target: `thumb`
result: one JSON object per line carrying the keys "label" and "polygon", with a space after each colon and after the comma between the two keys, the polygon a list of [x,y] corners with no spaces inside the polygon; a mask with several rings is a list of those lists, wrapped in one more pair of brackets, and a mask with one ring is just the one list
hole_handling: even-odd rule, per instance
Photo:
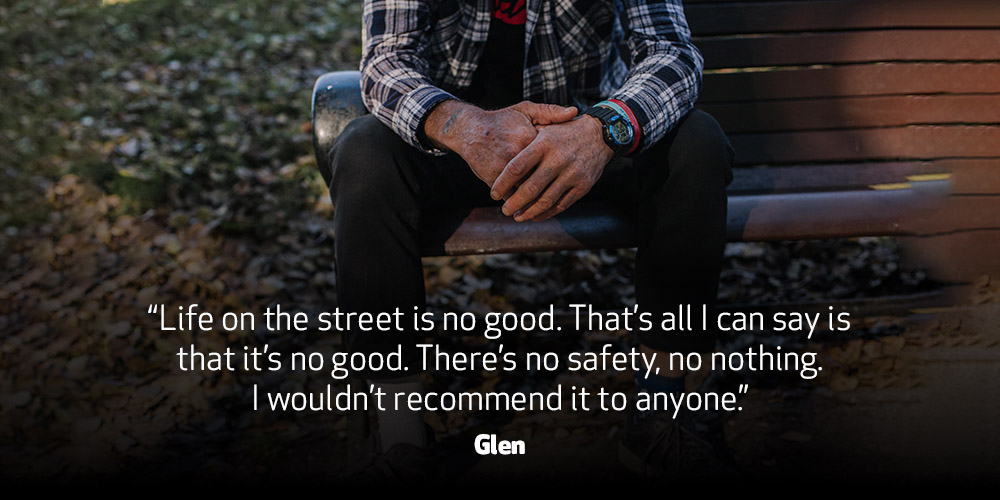
{"label": "thumb", "polygon": [[531,120],[534,125],[539,125],[560,123],[568,121],[576,117],[578,112],[576,107],[566,107],[553,104],[543,104],[526,101],[515,105],[515,109],[523,113]]}

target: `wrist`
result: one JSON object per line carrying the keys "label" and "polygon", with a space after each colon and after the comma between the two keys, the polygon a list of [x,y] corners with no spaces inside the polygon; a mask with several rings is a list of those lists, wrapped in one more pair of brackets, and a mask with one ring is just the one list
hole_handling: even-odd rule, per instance
{"label": "wrist", "polygon": [[603,124],[599,119],[591,115],[583,114],[577,119],[585,124],[586,130],[586,136],[589,142],[599,144],[602,152],[605,156],[608,162],[615,156],[615,151],[605,142],[604,137]]}
{"label": "wrist", "polygon": [[459,149],[462,143],[459,136],[462,131],[476,112],[481,110],[474,106],[454,99],[450,99],[441,102],[430,111],[424,123],[424,133],[430,143],[435,147],[442,150],[459,153]]}

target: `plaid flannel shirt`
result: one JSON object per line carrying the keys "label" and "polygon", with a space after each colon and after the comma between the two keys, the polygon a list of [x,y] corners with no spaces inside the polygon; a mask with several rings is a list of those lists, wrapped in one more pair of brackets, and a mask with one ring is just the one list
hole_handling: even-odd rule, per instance
{"label": "plaid flannel shirt", "polygon": [[[527,0],[525,63],[523,70],[524,98],[529,101],[584,107],[610,97],[623,103],[633,112],[642,134],[638,152],[657,142],[693,107],[701,87],[702,56],[693,44],[680,0]],[[424,119],[435,105],[469,88],[487,37],[491,19],[492,0],[365,0],[363,12],[362,94],[366,106],[377,117],[411,145],[431,154],[444,153],[422,143],[418,132]],[[618,41],[625,40],[632,63],[627,66],[619,54]]]}

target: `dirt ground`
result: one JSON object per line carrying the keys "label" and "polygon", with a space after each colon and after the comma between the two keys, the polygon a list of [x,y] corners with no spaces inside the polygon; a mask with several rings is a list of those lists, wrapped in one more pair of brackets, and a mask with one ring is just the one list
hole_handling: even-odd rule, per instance
{"label": "dirt ground", "polygon": [[[27,480],[123,478],[140,481],[193,477],[263,481],[305,477],[331,480],[344,459],[349,420],[343,413],[252,413],[249,386],[311,391],[330,383],[329,375],[179,373],[174,353],[194,340],[205,351],[270,343],[273,349],[330,352],[342,349],[339,335],[268,336],[265,332],[237,332],[229,336],[160,333],[146,305],[198,301],[206,311],[256,310],[278,302],[316,313],[336,303],[327,213],[319,209],[296,219],[293,234],[262,246],[250,239],[213,236],[207,224],[184,222],[173,228],[157,217],[111,216],[118,200],[69,175],[51,187],[52,222],[34,234],[11,239],[0,296],[0,371],[0,477]],[[986,426],[997,413],[979,393],[997,390],[989,371],[996,354],[996,321],[987,319],[1000,294],[997,280],[984,280],[976,307],[905,326],[906,318],[863,318],[849,336],[809,346],[771,337],[764,341],[818,351],[825,376],[814,383],[756,376],[741,413],[732,416],[727,434],[749,477],[781,477],[788,471],[802,471],[803,476],[842,470],[872,471],[863,457],[883,458],[880,469],[907,470],[909,460],[930,455],[911,451],[935,442],[919,433],[933,430],[939,452],[970,456],[968,472],[991,465],[969,443],[989,443]],[[428,294],[434,308],[464,310],[530,310],[531,303],[592,302],[598,307],[619,307],[631,299],[631,254],[625,251],[513,255],[431,261],[425,268]],[[785,303],[853,299],[867,304],[874,297],[922,290],[919,275],[900,272],[894,247],[871,239],[851,242],[792,242],[786,245],[731,245],[723,280],[729,303]],[[622,415],[518,415],[494,424],[495,429],[531,440],[532,450],[525,458],[481,460],[461,454],[467,478],[502,477],[536,478],[554,474],[585,473],[588,479],[621,479],[614,448]],[[439,376],[432,381],[435,389],[495,386],[498,390],[547,389],[559,378],[530,374],[498,378]],[[590,334],[543,338],[527,334],[520,340],[536,351],[590,350],[609,341],[625,346],[627,339]],[[455,414],[428,416],[440,439],[455,438],[466,453],[472,448],[459,439],[485,423],[477,415]],[[594,373],[584,382],[631,391],[631,374]],[[937,468],[957,466],[963,461],[951,460]]]}

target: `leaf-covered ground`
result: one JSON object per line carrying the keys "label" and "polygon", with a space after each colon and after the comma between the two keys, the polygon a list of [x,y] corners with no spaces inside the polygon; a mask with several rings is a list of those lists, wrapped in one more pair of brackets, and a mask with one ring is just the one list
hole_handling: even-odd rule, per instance
{"label": "leaf-covered ground", "polygon": [[[174,369],[172,352],[193,340],[188,334],[160,335],[145,313],[146,304],[199,302],[205,311],[256,310],[278,302],[314,313],[336,307],[329,205],[311,150],[310,91],[316,77],[327,70],[356,68],[359,54],[359,2],[302,0],[136,0],[129,2],[37,0],[5,2],[0,8],[0,249],[4,265],[0,274],[0,457],[8,476],[41,476],[138,471],[155,476],[159,464],[208,473],[294,472],[297,462],[286,460],[291,446],[306,441],[336,449],[347,428],[343,416],[250,414],[247,410],[246,384],[260,382],[288,388],[324,385],[324,378],[254,379],[237,375],[181,374]],[[549,303],[589,302],[602,309],[631,303],[632,250],[428,259],[425,272],[430,304],[438,310],[536,310]],[[922,272],[900,268],[899,249],[890,240],[868,239],[729,245],[720,295],[723,304],[782,303],[875,296],[919,290],[926,286]],[[270,342],[285,348],[338,349],[339,339],[319,336],[274,339],[258,331],[195,339],[203,350]],[[468,424],[462,416],[451,416],[440,431]]]}

